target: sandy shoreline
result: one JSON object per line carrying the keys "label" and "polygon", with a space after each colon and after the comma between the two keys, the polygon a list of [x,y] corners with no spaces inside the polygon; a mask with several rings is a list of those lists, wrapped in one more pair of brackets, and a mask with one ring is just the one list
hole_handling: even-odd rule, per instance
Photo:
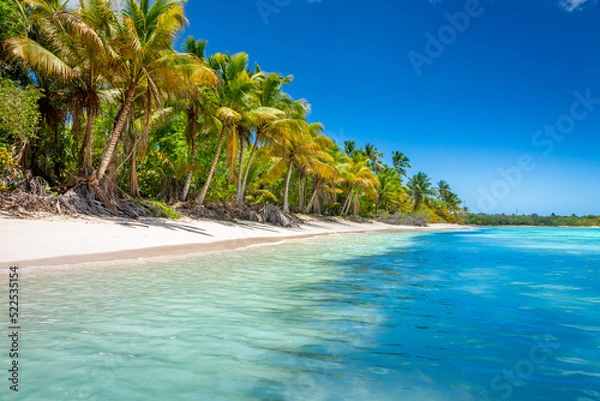
{"label": "sandy shoreline", "polygon": [[0,265],[16,265],[20,267],[66,265],[167,256],[175,256],[212,251],[219,251],[243,248],[253,245],[279,242],[286,239],[298,239],[331,234],[357,233],[381,231],[429,231],[465,228],[457,225],[439,224],[424,228],[391,225],[380,223],[357,223],[343,220],[332,222],[313,220],[304,223],[298,228],[284,228],[249,222],[234,223],[204,220],[183,219],[179,220],[149,219],[131,220],[115,219],[46,217],[34,220],[0,218]]}

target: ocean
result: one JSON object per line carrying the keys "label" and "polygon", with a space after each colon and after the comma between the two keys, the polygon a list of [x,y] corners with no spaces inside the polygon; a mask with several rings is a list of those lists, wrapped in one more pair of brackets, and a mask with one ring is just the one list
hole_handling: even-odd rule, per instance
{"label": "ocean", "polygon": [[[458,231],[379,233],[332,236],[166,260],[74,268],[20,269],[19,393],[10,392],[5,378],[0,399],[52,401],[83,400],[114,401],[137,400],[324,400],[417,401],[508,400],[583,401],[600,400],[600,229],[513,228],[494,228]],[[3,372],[9,377],[8,352],[2,352]]]}

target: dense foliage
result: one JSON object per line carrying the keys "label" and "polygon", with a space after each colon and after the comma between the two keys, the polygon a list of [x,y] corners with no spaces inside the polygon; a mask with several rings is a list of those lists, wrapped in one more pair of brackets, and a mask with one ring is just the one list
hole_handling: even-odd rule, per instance
{"label": "dense foliage", "polygon": [[247,53],[206,55],[207,42],[189,37],[178,52],[172,46],[186,24],[183,0],[125,0],[114,5],[110,0],[82,0],[76,9],[69,9],[69,3],[57,0],[2,0],[1,7],[2,49],[3,77],[0,83],[0,148],[8,149],[17,165],[46,180],[58,193],[73,188],[115,210],[120,199],[145,199],[172,204],[182,202],[200,208],[206,201],[234,203],[240,205],[275,204],[287,211],[332,215],[379,216],[418,214],[430,221],[463,221],[461,201],[444,180],[436,184],[422,171],[409,178],[410,159],[399,150],[392,154],[392,167],[382,163],[383,154],[372,143],[361,147],[349,140],[341,147],[324,134],[323,124],[309,121],[311,107],[305,99],[294,99],[284,90],[294,77],[265,71],[257,64],[251,67]]}
{"label": "dense foliage", "polygon": [[512,215],[498,214],[494,215],[478,214],[473,214],[468,216],[465,220],[467,224],[487,226],[536,226],[559,227],[587,227],[600,226],[600,216],[558,216],[554,214],[547,216],[540,216],[536,214],[528,215]]}

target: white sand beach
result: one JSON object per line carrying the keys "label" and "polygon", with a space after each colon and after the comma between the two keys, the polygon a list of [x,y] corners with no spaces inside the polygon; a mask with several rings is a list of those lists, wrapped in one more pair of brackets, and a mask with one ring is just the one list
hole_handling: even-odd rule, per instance
{"label": "white sand beach", "polygon": [[313,220],[305,222],[298,228],[285,228],[249,222],[230,222],[186,219],[173,220],[157,219],[141,219],[137,220],[115,219],[83,218],[44,217],[33,220],[0,218],[0,263],[16,265],[20,267],[75,264],[150,257],[191,254],[201,252],[235,249],[257,244],[278,242],[285,239],[295,239],[330,234],[356,233],[388,230],[401,231],[414,231],[455,229],[462,226],[447,224],[435,224],[425,228],[397,226],[374,222],[360,223],[343,220],[332,222]]}

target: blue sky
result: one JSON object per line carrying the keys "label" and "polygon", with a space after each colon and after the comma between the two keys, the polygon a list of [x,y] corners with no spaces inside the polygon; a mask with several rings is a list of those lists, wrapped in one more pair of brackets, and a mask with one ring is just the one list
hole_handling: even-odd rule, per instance
{"label": "blue sky", "polygon": [[390,160],[392,150],[401,150],[410,157],[414,172],[425,171],[434,181],[446,179],[471,210],[491,213],[600,214],[600,22],[600,5],[592,0],[496,0],[442,1],[267,0],[192,0],[185,6],[190,25],[185,33],[209,40],[208,53],[245,51],[266,70],[295,75],[294,83],[287,88],[294,97],[308,99],[313,107],[311,120],[324,122],[327,134],[340,143],[352,138],[361,146],[371,141]]}

